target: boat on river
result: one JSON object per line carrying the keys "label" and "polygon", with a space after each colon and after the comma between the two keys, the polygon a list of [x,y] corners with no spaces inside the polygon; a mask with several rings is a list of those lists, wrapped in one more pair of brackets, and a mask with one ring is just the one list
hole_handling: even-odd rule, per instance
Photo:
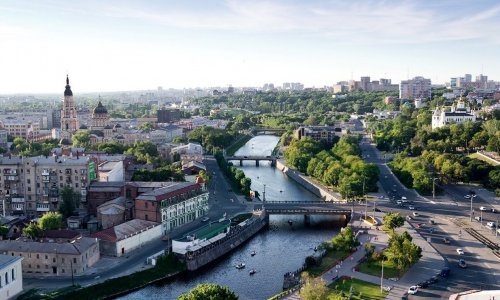
{"label": "boat on river", "polygon": [[251,256],[255,256],[256,255],[256,251],[254,250],[251,252]]}
{"label": "boat on river", "polygon": [[288,223],[290,226],[293,225],[293,221],[290,219],[289,218]]}
{"label": "boat on river", "polygon": [[257,272],[256,271],[255,269],[251,269],[249,272],[249,275],[253,275]]}
{"label": "boat on river", "polygon": [[245,266],[245,263],[241,263],[241,262],[237,264],[234,266],[238,269],[242,269],[245,268],[246,264]]}

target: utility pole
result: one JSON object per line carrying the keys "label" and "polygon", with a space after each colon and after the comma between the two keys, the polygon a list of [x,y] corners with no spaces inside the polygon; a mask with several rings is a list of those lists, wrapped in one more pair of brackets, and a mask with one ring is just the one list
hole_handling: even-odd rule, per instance
{"label": "utility pole", "polygon": [[496,227],[495,236],[498,237],[498,228],[499,218],[497,215]]}

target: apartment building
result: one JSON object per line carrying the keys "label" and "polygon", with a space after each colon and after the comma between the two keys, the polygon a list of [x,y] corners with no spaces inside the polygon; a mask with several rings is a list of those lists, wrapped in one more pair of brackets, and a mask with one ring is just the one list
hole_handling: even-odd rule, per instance
{"label": "apartment building", "polygon": [[61,202],[60,191],[65,187],[69,187],[82,196],[80,201],[85,202],[88,187],[90,182],[96,178],[95,163],[86,156],[57,156],[19,157],[15,156],[7,157],[0,157],[0,198],[2,207],[8,215],[25,215],[31,218],[37,217],[49,211],[57,211]]}
{"label": "apartment building", "polygon": [[204,184],[202,180],[198,180],[197,183],[187,182],[174,182],[162,188],[157,189],[153,191],[139,195],[135,200],[134,216],[138,219],[162,223],[162,233],[166,234],[173,229],[177,227],[190,222],[205,215],[208,211],[208,192],[204,189]]}
{"label": "apartment building", "polygon": [[29,120],[6,119],[0,122],[0,126],[7,131],[8,135],[15,137],[20,137],[26,139],[36,139],[40,133],[40,123]]}
{"label": "apartment building", "polygon": [[314,140],[324,142],[328,144],[332,144],[337,138],[347,133],[347,131],[340,126],[302,126],[294,131],[294,137],[299,140],[308,137]]}
{"label": "apartment building", "polygon": [[401,81],[400,88],[400,92],[399,99],[409,99],[422,98],[431,99],[431,80],[421,77],[414,77],[413,79],[405,80]]}
{"label": "apartment building", "polygon": [[23,288],[22,267],[21,263],[23,258],[18,256],[14,256],[0,255],[0,299],[12,299],[21,292],[22,292]]}

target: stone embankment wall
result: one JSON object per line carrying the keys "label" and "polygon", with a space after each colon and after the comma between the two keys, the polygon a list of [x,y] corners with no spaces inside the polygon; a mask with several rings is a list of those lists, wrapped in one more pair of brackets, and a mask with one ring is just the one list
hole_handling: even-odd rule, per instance
{"label": "stone embankment wall", "polygon": [[327,201],[341,201],[338,197],[329,191],[325,188],[309,180],[306,176],[299,172],[288,167],[282,159],[276,161],[276,168],[283,172],[290,178],[317,196]]}
{"label": "stone embankment wall", "polygon": [[187,269],[190,271],[193,271],[213,261],[236,248],[257,233],[262,229],[267,226],[268,222],[268,218],[263,212],[262,215],[258,217],[253,217],[253,222],[247,226],[243,228],[238,232],[233,232],[233,235],[226,237],[224,241],[210,249],[208,249],[202,253],[199,254],[190,259],[185,260]]}

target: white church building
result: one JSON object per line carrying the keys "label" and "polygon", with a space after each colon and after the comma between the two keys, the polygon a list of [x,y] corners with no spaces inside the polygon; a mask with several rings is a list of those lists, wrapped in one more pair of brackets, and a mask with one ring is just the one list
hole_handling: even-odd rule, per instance
{"label": "white church building", "polygon": [[457,124],[461,124],[467,121],[476,122],[476,117],[473,111],[468,107],[462,97],[450,107],[438,107],[434,112],[432,118],[432,129],[440,128],[446,125],[455,123]]}

